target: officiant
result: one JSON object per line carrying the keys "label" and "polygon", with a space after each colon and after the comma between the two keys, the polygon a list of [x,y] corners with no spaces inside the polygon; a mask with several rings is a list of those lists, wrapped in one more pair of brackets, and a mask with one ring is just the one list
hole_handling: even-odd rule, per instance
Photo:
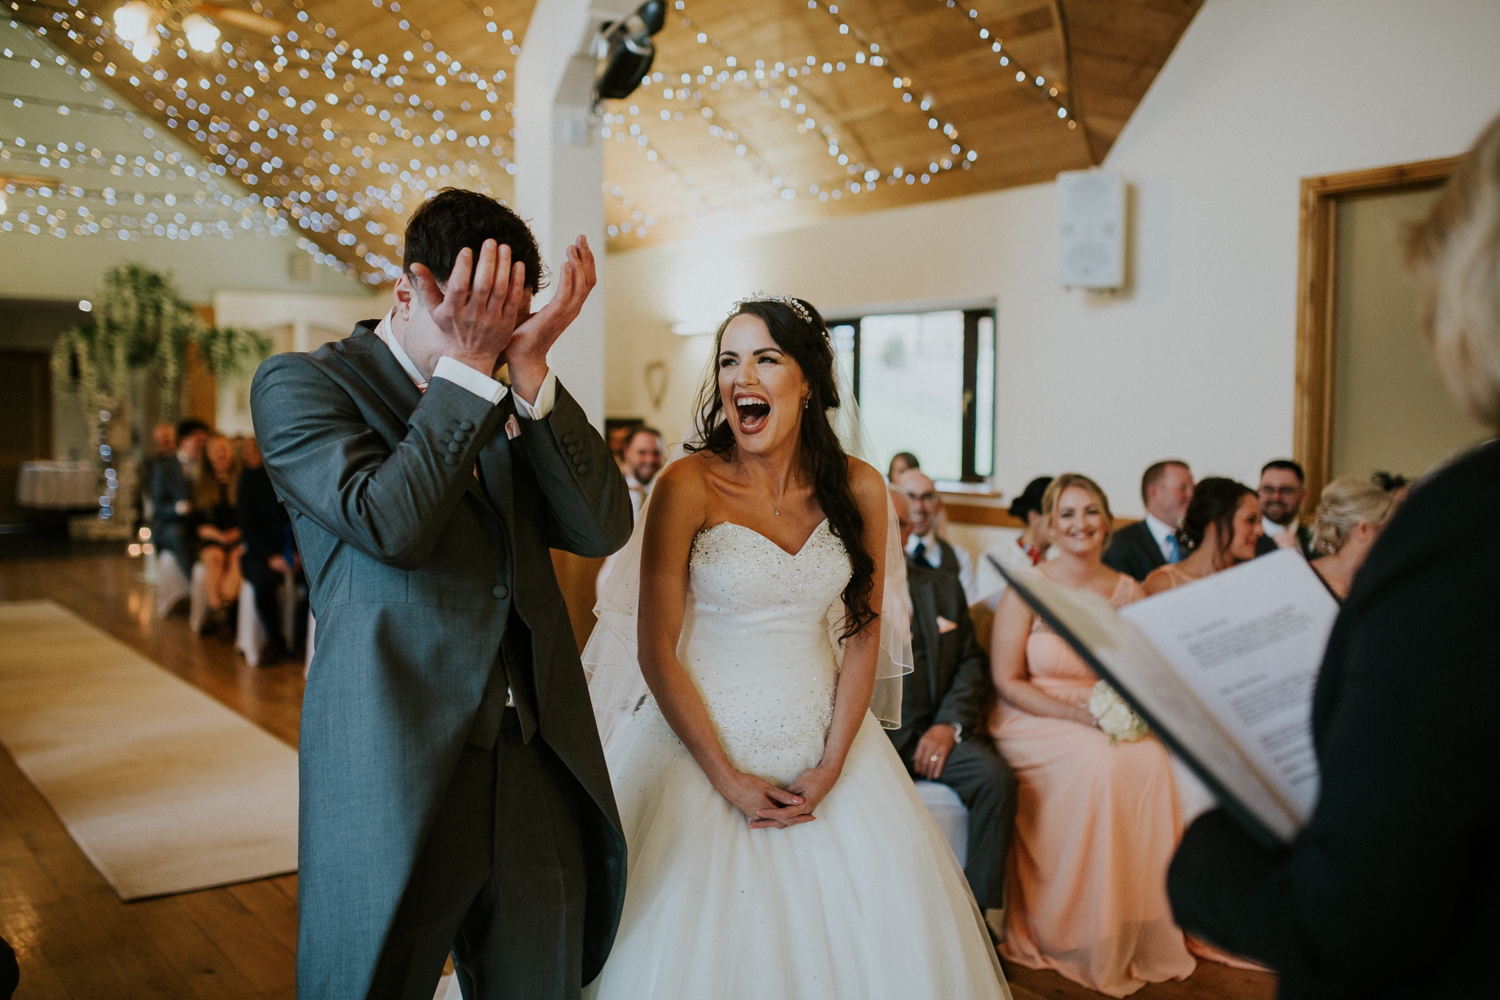
{"label": "officiant", "polygon": [[[987,658],[977,642],[965,595],[957,576],[907,556],[908,586],[912,601],[912,640],[914,668],[903,680],[901,729],[886,731],[912,777],[939,782],[952,787],[969,812],[965,874],[981,910],[1000,910],[1004,904],[1005,861],[1016,811],[1017,785],[1014,775],[990,743],[983,722],[992,702]],[[910,508],[901,489],[890,490],[904,546],[912,533]]]}
{"label": "officiant", "polygon": [[[1168,874],[1175,917],[1184,929],[1226,949],[1260,960],[1278,972],[1283,1000],[1401,997],[1405,1000],[1495,995],[1494,945],[1500,935],[1500,740],[1493,713],[1500,698],[1500,632],[1493,624],[1500,602],[1500,527],[1495,498],[1500,485],[1500,442],[1489,440],[1419,484],[1391,520],[1355,577],[1327,646],[1313,702],[1312,729],[1321,775],[1320,799],[1308,823],[1285,849],[1269,849],[1216,809],[1189,828]],[[1407,258],[1426,288],[1425,335],[1449,390],[1482,426],[1500,426],[1500,137],[1497,118],[1459,164],[1429,216],[1411,234]]]}

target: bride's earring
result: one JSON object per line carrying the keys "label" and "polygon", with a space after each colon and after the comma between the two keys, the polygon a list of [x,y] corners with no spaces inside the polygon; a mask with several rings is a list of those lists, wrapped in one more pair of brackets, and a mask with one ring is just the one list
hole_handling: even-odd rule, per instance
{"label": "bride's earring", "polygon": [[804,397],[804,411],[808,408],[810,401],[810,396],[808,397]]}

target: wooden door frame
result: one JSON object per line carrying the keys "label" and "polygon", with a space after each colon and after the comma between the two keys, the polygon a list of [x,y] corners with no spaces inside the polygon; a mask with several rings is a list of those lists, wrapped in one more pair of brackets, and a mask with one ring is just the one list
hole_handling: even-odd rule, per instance
{"label": "wooden door frame", "polygon": [[1302,178],[1301,185],[1293,455],[1306,472],[1306,489],[1314,507],[1329,478],[1332,428],[1336,288],[1337,208],[1340,199],[1348,196],[1391,193],[1440,184],[1450,176],[1460,157],[1449,157],[1330,175]]}

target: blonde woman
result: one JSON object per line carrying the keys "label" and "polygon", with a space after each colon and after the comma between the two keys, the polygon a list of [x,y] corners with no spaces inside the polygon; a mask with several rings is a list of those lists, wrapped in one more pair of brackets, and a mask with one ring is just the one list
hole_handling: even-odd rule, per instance
{"label": "blonde woman", "polygon": [[[1494,718],[1500,699],[1500,631],[1494,624],[1500,593],[1500,443],[1489,441],[1422,481],[1391,519],[1356,578],[1330,637],[1317,685],[1311,723],[1320,769],[1320,793],[1313,816],[1290,845],[1268,849],[1217,809],[1202,816],[1189,829],[1171,867],[1168,887],[1182,926],[1224,947],[1257,958],[1278,971],[1281,996],[1319,999],[1495,996],[1495,937],[1500,921],[1500,729]],[[1440,372],[1454,397],[1483,425],[1500,429],[1500,123],[1497,118],[1458,165],[1432,212],[1413,232],[1408,258],[1426,288],[1425,333]]]}
{"label": "blonde woman", "polygon": [[223,609],[238,598],[242,581],[240,570],[240,533],[237,508],[238,465],[233,444],[222,434],[210,434],[204,452],[205,465],[194,484],[193,508],[195,529],[199,548],[198,557],[205,567],[205,583],[211,615],[208,621],[221,617]]}
{"label": "blonde woman", "polygon": [[1322,556],[1310,564],[1341,603],[1346,599],[1355,576],[1364,562],[1395,506],[1396,496],[1378,486],[1351,476],[1343,476],[1328,484],[1322,493],[1313,530],[1313,548]]}
{"label": "blonde woman", "polygon": [[[1098,678],[1064,640],[1033,615],[1012,588],[1002,596],[992,631],[992,672],[1002,699],[992,737],[1019,782],[1018,809],[1008,863],[1006,937],[1000,952],[1009,960],[1033,968],[1049,968],[1076,982],[1110,996],[1123,997],[1151,982],[1185,978],[1196,968],[1181,931],[1174,923],[1165,890],[1165,872],[1183,827],[1169,757],[1156,737],[1114,745],[1097,727],[1086,705]],[[1106,494],[1090,479],[1075,473],[1057,477],[1043,494],[1041,514],[1058,555],[1031,570],[1059,583],[1095,593],[1118,607],[1145,596],[1136,580],[1101,563],[1111,535],[1112,519]]]}

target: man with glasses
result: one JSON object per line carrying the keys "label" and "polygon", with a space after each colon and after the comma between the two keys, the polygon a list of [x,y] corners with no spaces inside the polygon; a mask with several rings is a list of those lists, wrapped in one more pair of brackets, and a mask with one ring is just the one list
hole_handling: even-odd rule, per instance
{"label": "man with glasses", "polygon": [[1257,555],[1265,555],[1279,548],[1297,549],[1308,560],[1314,557],[1310,530],[1298,521],[1298,515],[1305,496],[1305,478],[1302,466],[1286,458],[1269,461],[1262,469],[1258,492],[1264,534],[1257,544]]}

